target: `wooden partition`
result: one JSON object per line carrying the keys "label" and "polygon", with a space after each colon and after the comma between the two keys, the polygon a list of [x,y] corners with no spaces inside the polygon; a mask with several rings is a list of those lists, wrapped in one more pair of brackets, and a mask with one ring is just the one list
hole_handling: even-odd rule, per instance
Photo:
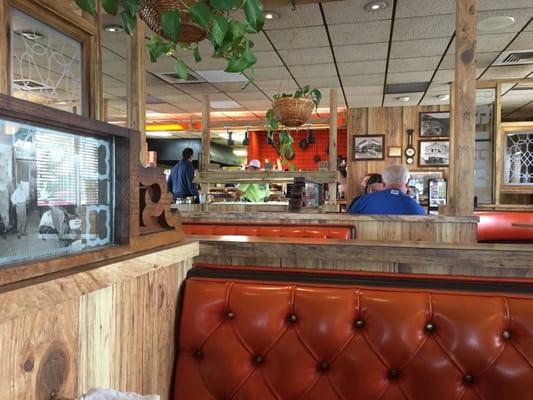
{"label": "wooden partition", "polygon": [[420,216],[378,215],[354,215],[342,213],[298,213],[264,212],[246,212],[241,212],[181,212],[181,218],[183,223],[191,223],[200,222],[205,223],[212,222],[219,223],[224,222],[229,223],[236,222],[252,224],[257,223],[270,223],[284,225],[296,224],[300,225],[307,224],[348,224],[355,227],[357,240],[398,241],[431,241],[437,243],[476,243],[477,217]]}
{"label": "wooden partition", "polygon": [[165,400],[169,398],[174,357],[175,330],[179,288],[198,251],[198,242],[187,242],[182,245],[82,272],[9,290],[5,286],[0,293],[0,400],[36,399],[40,400],[77,398],[93,387],[105,387],[123,391],[133,391],[144,394],[157,393]]}

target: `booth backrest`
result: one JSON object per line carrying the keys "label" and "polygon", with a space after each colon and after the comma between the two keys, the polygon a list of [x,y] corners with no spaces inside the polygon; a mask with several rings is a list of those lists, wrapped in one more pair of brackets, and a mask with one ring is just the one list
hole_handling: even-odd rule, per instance
{"label": "booth backrest", "polygon": [[303,399],[318,400],[341,399],[409,399],[416,400],[531,399],[533,394],[533,296],[503,294],[377,287],[349,284],[300,283],[291,279],[280,281],[198,277],[186,280],[179,333],[179,351],[175,375],[175,400],[269,399]]}
{"label": "booth backrest", "polygon": [[251,224],[245,223],[241,224],[235,223],[184,223],[183,228],[186,234],[193,235],[236,235],[253,236],[276,237],[307,238],[338,239],[351,239],[355,238],[355,228],[351,225],[295,225],[289,224],[285,225],[277,224]]}
{"label": "booth backrest", "polygon": [[474,213],[479,219],[477,234],[477,240],[480,242],[533,242],[533,212],[490,211],[479,211]]}

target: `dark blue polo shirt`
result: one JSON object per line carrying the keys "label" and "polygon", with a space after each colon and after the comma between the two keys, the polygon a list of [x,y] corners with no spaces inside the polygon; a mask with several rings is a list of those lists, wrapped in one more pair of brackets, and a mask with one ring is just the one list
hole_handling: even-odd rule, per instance
{"label": "dark blue polo shirt", "polygon": [[167,184],[168,188],[168,191],[173,193],[175,197],[180,197],[180,198],[193,196],[198,197],[198,191],[196,186],[193,182],[194,176],[194,167],[190,161],[182,159],[172,168]]}
{"label": "dark blue polo shirt", "polygon": [[385,190],[364,195],[359,198],[356,203],[352,205],[348,211],[349,213],[356,214],[380,214],[403,215],[426,215],[425,211],[416,201],[397,189],[385,189]]}

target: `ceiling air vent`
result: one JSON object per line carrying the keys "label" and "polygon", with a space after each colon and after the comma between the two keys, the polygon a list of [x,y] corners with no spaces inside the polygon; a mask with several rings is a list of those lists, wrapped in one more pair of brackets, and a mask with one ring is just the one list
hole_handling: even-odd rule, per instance
{"label": "ceiling air vent", "polygon": [[31,79],[16,79],[12,81],[14,82],[13,83],[18,89],[28,91],[32,91],[53,90],[53,87]]}
{"label": "ceiling air vent", "polygon": [[202,77],[194,73],[189,72],[186,80],[182,79],[174,72],[170,72],[168,73],[157,73],[156,75],[160,78],[166,82],[170,84],[183,84],[202,83],[206,82]]}
{"label": "ceiling air vent", "polygon": [[533,50],[525,50],[521,51],[507,51],[502,53],[498,58],[493,65],[497,66],[518,65],[529,64],[533,64]]}

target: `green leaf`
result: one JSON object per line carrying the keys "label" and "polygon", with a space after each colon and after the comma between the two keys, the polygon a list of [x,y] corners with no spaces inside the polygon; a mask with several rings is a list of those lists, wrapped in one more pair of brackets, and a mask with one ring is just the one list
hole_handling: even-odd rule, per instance
{"label": "green leaf", "polygon": [[259,32],[262,30],[265,20],[264,16],[262,13],[262,4],[260,0],[245,0],[244,5],[244,10],[247,22],[254,32]]}
{"label": "green leaf", "polygon": [[247,48],[243,54],[243,57],[246,62],[246,68],[248,68],[255,64],[257,61],[257,59],[255,55],[251,52],[249,48]]}
{"label": "green leaf", "polygon": [[232,43],[234,47],[238,46],[246,34],[246,26],[243,22],[233,20],[229,22],[229,31],[231,32],[232,36]]}
{"label": "green leaf", "polygon": [[135,18],[136,20],[136,17],[140,9],[141,4],[141,0],[122,0],[122,3],[124,11],[131,17],[129,18]]}
{"label": "green leaf", "polygon": [[136,18],[132,17],[125,11],[124,10],[121,14],[122,22],[125,32],[130,35],[134,32],[136,25]]}
{"label": "green leaf", "polygon": [[294,96],[292,97],[297,98],[301,98],[303,93],[302,94],[302,90],[297,90],[294,94]]}
{"label": "green leaf", "polygon": [[311,90],[311,95],[315,104],[315,105],[317,108],[320,103],[321,99],[322,96],[320,90],[316,89],[312,89],[314,90]]}
{"label": "green leaf", "polygon": [[118,11],[118,0],[102,0],[102,5],[104,9],[107,13],[112,15],[116,15]]}
{"label": "green leaf", "polygon": [[94,17],[96,17],[96,5],[95,0],[75,0],[76,3],[80,9],[89,13]]}
{"label": "green leaf", "polygon": [[237,0],[211,0],[210,3],[213,8],[217,10],[223,10],[227,11],[232,10],[237,8],[238,4]]}
{"label": "green leaf", "polygon": [[224,39],[228,31],[228,23],[224,17],[220,15],[215,15],[213,18],[213,27],[211,31],[211,34],[214,44],[219,47],[223,44]]}
{"label": "green leaf", "polygon": [[309,91],[310,87],[311,86],[307,85],[302,89],[302,93],[305,94],[307,94]]}
{"label": "green leaf", "polygon": [[181,28],[181,18],[179,10],[166,10],[161,13],[161,25],[163,32],[172,42],[177,43],[179,36]]}
{"label": "green leaf", "polygon": [[197,63],[201,61],[202,59],[200,54],[199,49],[200,48],[196,47],[193,52],[194,58]]}
{"label": "green leaf", "polygon": [[226,66],[225,72],[229,72],[238,73],[243,72],[246,67],[246,60],[243,58],[235,56],[233,56],[228,63],[227,68]]}
{"label": "green leaf", "polygon": [[187,79],[188,75],[188,68],[186,64],[180,59],[177,59],[176,62],[175,69],[178,76],[182,79]]}
{"label": "green leaf", "polygon": [[210,11],[208,6],[204,3],[199,2],[192,5],[189,9],[189,13],[194,22],[195,22],[201,26],[207,31],[209,31]]}

